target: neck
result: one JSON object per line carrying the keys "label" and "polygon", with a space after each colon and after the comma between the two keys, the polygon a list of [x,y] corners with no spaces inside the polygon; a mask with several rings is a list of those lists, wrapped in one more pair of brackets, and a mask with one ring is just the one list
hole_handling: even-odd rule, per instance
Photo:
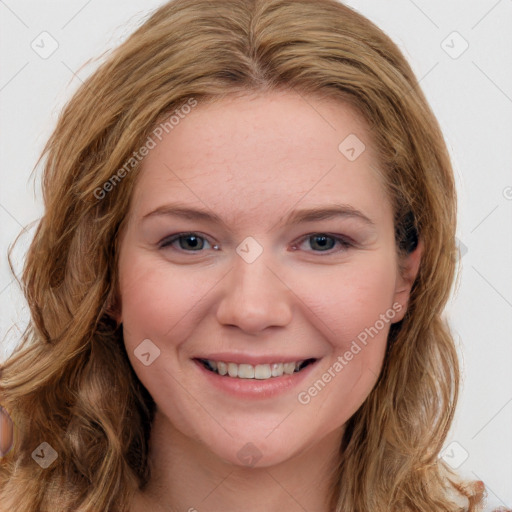
{"label": "neck", "polygon": [[238,466],[224,461],[198,441],[188,437],[174,428],[164,415],[157,410],[151,432],[150,457],[151,478],[147,486],[135,495],[131,512],[150,510],[157,512],[208,512],[249,510],[253,512],[302,512],[309,510],[329,512],[330,488],[337,467],[342,434],[342,429],[332,432],[299,454],[278,464],[266,467],[256,467]]}

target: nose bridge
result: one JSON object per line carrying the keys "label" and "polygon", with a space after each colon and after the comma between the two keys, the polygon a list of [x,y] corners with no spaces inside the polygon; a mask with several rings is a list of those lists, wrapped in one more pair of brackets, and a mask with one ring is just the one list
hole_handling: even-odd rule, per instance
{"label": "nose bridge", "polygon": [[[274,270],[276,265],[272,265],[270,253],[262,252],[255,258],[245,257],[243,252],[234,259],[233,268],[226,285],[217,313],[218,321],[225,325],[235,325],[246,331],[260,331],[270,326],[285,326],[291,319],[290,291],[279,277],[278,271]],[[240,244],[237,252],[244,248],[244,244]]]}

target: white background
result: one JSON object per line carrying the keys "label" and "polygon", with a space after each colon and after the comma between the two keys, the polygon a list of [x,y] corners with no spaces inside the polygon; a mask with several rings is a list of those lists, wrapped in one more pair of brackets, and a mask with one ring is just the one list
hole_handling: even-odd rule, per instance
{"label": "white background", "polygon": [[[459,217],[458,236],[463,268],[459,285],[446,312],[457,339],[464,372],[462,394],[456,419],[447,442],[446,458],[466,477],[484,480],[489,488],[488,508],[504,504],[512,508],[512,88],[512,0],[447,1],[441,0],[397,0],[384,2],[376,0],[350,0],[349,4],[376,23],[399,45],[411,64],[441,124],[452,155],[459,195]],[[20,231],[43,213],[37,171],[31,180],[31,173],[44,144],[55,124],[58,113],[77,87],[97,67],[95,62],[86,63],[124,40],[161,1],[109,0],[70,0],[64,1],[0,0],[0,341],[0,360],[10,353],[21,328],[26,324],[28,311],[7,264],[6,250]],[[33,231],[28,229],[15,254],[18,272]],[[59,46],[51,56],[43,59],[30,45],[51,50],[52,39],[40,34],[46,30]]]}

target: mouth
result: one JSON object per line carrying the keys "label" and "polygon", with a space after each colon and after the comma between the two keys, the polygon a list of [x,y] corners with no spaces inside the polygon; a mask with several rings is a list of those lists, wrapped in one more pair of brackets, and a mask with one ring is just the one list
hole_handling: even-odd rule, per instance
{"label": "mouth", "polygon": [[308,366],[317,361],[316,357],[294,362],[278,362],[267,364],[259,364],[255,365],[249,364],[239,364],[231,362],[208,360],[210,359],[195,359],[209,371],[228,378],[239,379],[245,379],[268,380],[300,372]]}

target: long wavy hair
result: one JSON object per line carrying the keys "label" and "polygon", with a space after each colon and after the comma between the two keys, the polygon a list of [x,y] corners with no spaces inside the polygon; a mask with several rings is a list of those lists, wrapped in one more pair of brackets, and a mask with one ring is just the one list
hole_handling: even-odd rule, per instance
{"label": "long wavy hair", "polygon": [[[339,452],[339,465],[332,484],[332,509],[338,512],[480,510],[483,497],[482,483],[463,482],[439,456],[452,422],[459,392],[459,366],[455,343],[442,315],[456,276],[458,257],[455,241],[456,197],[451,163],[441,131],[408,63],[390,38],[363,16],[334,0],[174,0],[162,6],[100,65],[66,105],[41,156],[44,210],[25,260],[21,283],[32,317],[14,354],[1,367],[0,400],[15,424],[14,446],[0,461],[0,510],[12,512],[119,512],[127,509],[132,493],[149,481],[148,448],[155,403],[132,369],[123,344],[122,329],[112,317],[118,302],[118,235],[126,215],[140,164],[127,170],[126,164],[160,121],[192,98],[199,103],[243,93],[288,90],[304,96],[321,95],[354,105],[370,126],[394,215],[398,253],[407,253],[410,240],[419,237],[425,245],[419,272],[413,287],[405,318],[391,327],[383,368],[376,385],[358,411],[349,420]],[[45,470],[35,463],[31,453],[45,441],[57,452],[57,459]],[[122,180],[106,184],[123,167]]]}

